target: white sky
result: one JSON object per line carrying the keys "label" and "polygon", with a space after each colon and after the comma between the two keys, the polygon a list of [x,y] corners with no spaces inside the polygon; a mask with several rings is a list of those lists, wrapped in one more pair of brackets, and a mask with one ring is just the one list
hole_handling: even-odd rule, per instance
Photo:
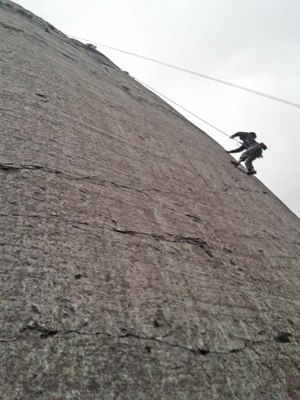
{"label": "white sky", "polygon": [[[300,0],[294,0],[50,0],[20,0],[16,2],[53,25],[65,34],[87,39],[83,42],[99,43],[137,54],[272,95],[300,105]],[[300,217],[300,109],[208,80],[105,48],[97,44],[98,49],[122,69],[216,127],[230,135],[238,131],[255,131],[259,139],[269,146],[263,158],[253,162],[258,172],[257,177],[295,213]],[[211,136],[227,150],[235,148],[235,142],[172,104],[181,113]]]}

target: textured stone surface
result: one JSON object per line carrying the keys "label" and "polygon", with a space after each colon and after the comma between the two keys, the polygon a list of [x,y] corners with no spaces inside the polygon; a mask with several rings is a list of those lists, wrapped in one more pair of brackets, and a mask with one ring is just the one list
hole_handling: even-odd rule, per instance
{"label": "textured stone surface", "polygon": [[1,400],[93,399],[116,400],[276,399],[295,400],[300,398],[299,221],[259,180],[233,168],[229,157],[220,146],[164,102],[132,79],[104,56],[69,38],[44,21],[11,2],[2,0],[0,4],[1,120],[0,145],[0,178],[1,182],[0,295],[0,374]]}

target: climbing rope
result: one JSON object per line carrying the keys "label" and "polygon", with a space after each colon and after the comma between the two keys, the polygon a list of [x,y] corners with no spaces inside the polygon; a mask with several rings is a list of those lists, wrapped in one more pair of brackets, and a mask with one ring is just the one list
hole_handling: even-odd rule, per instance
{"label": "climbing rope", "polygon": [[[134,56],[158,63],[162,65],[180,70],[184,72],[191,73],[195,75],[201,76],[208,79],[214,80],[220,83],[228,84],[237,88],[244,89],[252,92],[258,94],[265,95],[261,93],[251,90],[246,89],[242,87],[210,77],[177,67],[166,63],[132,53],[101,44],[96,42],[92,42],[102,46],[114,50],[133,56]],[[230,138],[232,137],[226,133],[198,116],[180,105],[161,93],[136,78],[134,78],[137,82],[151,90],[153,92],[166,99],[170,102],[181,108],[181,109],[198,119],[214,129],[225,135]],[[88,40],[74,36],[69,35],[70,39],[71,38],[87,41]],[[239,140],[233,138],[237,143],[242,144]],[[264,96],[272,98],[273,96],[266,95]],[[278,100],[280,99],[273,98],[273,99]],[[294,103],[290,105],[295,105]]]}
{"label": "climbing rope", "polygon": [[[161,93],[156,90],[152,88],[148,85],[144,83],[136,78],[134,78],[135,80],[136,81],[146,87],[150,90],[156,93],[160,96],[166,99],[182,109],[193,116],[211,127],[216,130],[230,138],[231,136],[226,133],[198,116],[180,105]],[[240,144],[242,143],[233,137],[234,140]]]}
{"label": "climbing rope", "polygon": [[[288,101],[271,95],[236,84],[219,79],[193,71],[179,67],[157,60],[130,52],[122,50],[96,42],[92,42],[100,46],[119,52],[132,56],[147,60],[148,61],[154,62],[163,66],[171,68],[187,73],[201,77],[207,79],[236,88],[237,89],[243,90],[251,93],[257,95],[279,102],[283,103],[287,105],[295,107],[300,108],[300,104]],[[70,38],[78,39],[79,40],[87,41],[89,40],[69,35]]]}

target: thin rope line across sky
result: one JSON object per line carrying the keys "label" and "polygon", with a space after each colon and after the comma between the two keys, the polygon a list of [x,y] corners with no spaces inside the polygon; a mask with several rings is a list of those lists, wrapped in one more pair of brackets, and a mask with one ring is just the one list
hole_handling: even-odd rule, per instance
{"label": "thin rope line across sky", "polygon": [[175,69],[180,71],[198,76],[207,79],[223,84],[242,90],[261,96],[266,98],[286,104],[295,107],[300,108],[300,104],[299,104],[282,99],[262,92],[258,91],[239,85],[206,75],[193,71],[179,67],[157,60],[126,51],[122,50],[109,46],[95,42],[89,41],[90,40],[68,35],[70,37],[76,39],[83,40],[89,42],[95,43],[100,46],[108,48],[112,50],[116,51],[136,57],[160,64],[160,65]]}

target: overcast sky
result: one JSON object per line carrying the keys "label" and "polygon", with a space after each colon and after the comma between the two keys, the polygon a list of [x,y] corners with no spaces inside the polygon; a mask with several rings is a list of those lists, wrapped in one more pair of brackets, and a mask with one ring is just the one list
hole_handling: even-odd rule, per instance
{"label": "overcast sky", "polygon": [[[263,157],[253,163],[258,171],[257,177],[295,213],[300,217],[300,107],[295,107],[246,92],[222,84],[102,47],[98,43],[137,54],[239,85],[295,103],[300,105],[300,0],[83,0],[20,0],[16,2],[50,23],[67,35],[75,36],[96,44],[98,49],[125,71],[224,132],[230,135],[238,131],[255,131],[259,139],[269,146]],[[171,104],[180,112],[211,136],[226,149],[233,149],[237,144],[223,134]]]}

